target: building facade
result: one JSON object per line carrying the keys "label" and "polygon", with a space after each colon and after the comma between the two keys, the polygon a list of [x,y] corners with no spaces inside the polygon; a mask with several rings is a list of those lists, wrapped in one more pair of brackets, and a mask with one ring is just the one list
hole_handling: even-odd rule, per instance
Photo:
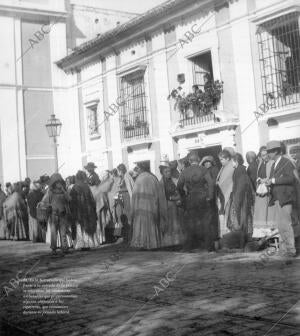
{"label": "building facade", "polygon": [[[244,154],[250,150],[256,151],[270,139],[284,140],[289,147],[299,143],[300,125],[300,32],[300,8],[298,2],[293,0],[278,1],[274,0],[190,1],[171,0],[83,45],[56,64],[72,77],[77,77],[80,124],[82,162],[95,161],[101,169],[112,168],[122,161],[132,169],[135,162],[147,160],[153,172],[158,173],[158,166],[162,156],[177,160],[192,150],[198,150],[200,156],[212,153],[215,157],[222,147],[229,146]],[[207,104],[206,98],[200,100],[200,106],[178,107],[178,99],[167,99],[171,92],[186,97],[196,89],[203,97],[211,87],[205,89],[208,77],[211,83],[223,82],[223,91],[213,104]]]}
{"label": "building facade", "polygon": [[60,138],[59,157],[68,157],[67,163],[59,162],[63,173],[73,170],[73,167],[80,167],[81,163],[80,122],[78,118],[78,101],[74,100],[74,93],[77,89],[77,80],[66,75],[55,65],[55,61],[59,60],[79,44],[97,36],[102,33],[135,16],[136,14],[108,10],[97,8],[97,2],[90,0],[2,0],[0,4],[0,31],[1,41],[0,66],[0,183],[17,181],[27,177],[36,178],[45,173],[52,174],[55,168],[53,147],[44,126],[52,113],[61,119],[63,126]]}
{"label": "building facade", "polygon": [[[300,8],[297,0],[171,0],[151,10],[122,24],[121,19],[112,18],[112,29],[95,36],[85,35],[88,40],[78,46],[81,36],[68,34],[66,22],[53,26],[49,39],[50,53],[51,87],[48,91],[50,77],[43,72],[44,82],[41,90],[31,90],[32,97],[24,99],[24,84],[18,84],[17,88],[4,88],[12,91],[15,99],[5,101],[25,104],[31,112],[44,109],[43,123],[53,110],[63,123],[58,152],[60,171],[64,176],[74,173],[89,161],[95,162],[99,171],[114,168],[122,161],[131,168],[139,161],[148,161],[151,170],[157,174],[160,160],[168,156],[169,160],[183,158],[190,150],[197,150],[200,156],[211,154],[216,156],[222,147],[232,147],[244,154],[250,150],[256,151],[270,139],[277,139],[285,142],[289,150],[296,147],[299,142],[300,120]],[[41,172],[41,168],[28,168],[40,161],[42,168],[53,162],[49,140],[45,132],[43,143],[35,139],[37,126],[24,126],[24,116],[1,110],[1,139],[2,157],[10,158],[10,139],[2,136],[7,124],[14,118],[16,127],[16,134],[34,134],[32,140],[14,143],[14,162],[22,162],[20,169],[16,163],[14,176],[20,176],[32,171],[32,176]],[[30,59],[25,62],[41,62],[43,55]],[[43,147],[50,151],[42,157],[38,150]],[[52,103],[45,104],[49,90],[52,96]],[[23,83],[18,76],[11,78],[12,83]],[[63,35],[68,39],[61,39],[57,48],[57,34]],[[42,72],[36,71],[33,78],[42,76]],[[28,34],[23,38],[28,39],[32,31],[28,28]],[[29,82],[32,87],[36,88],[36,82]],[[76,4],[77,13],[83,9]],[[35,145],[35,153],[28,150]],[[26,71],[18,71],[26,77]],[[5,167],[2,174],[6,179]],[[39,127],[44,130],[41,120]],[[89,27],[90,23],[82,26]]]}

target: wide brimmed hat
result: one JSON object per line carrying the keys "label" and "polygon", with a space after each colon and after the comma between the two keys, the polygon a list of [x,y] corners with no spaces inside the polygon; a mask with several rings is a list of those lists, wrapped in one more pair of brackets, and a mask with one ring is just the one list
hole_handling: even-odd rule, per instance
{"label": "wide brimmed hat", "polygon": [[267,152],[270,151],[271,151],[275,149],[279,149],[281,148],[281,144],[280,141],[272,140],[273,141],[269,141],[266,146],[267,148]]}
{"label": "wide brimmed hat", "polygon": [[45,174],[41,176],[40,177],[36,182],[43,184],[47,184],[49,182],[50,178],[47,174]]}
{"label": "wide brimmed hat", "polygon": [[213,156],[209,155],[204,157],[203,158],[201,161],[201,165],[202,165],[206,162],[212,162],[210,163],[214,164],[214,160]]}
{"label": "wide brimmed hat", "polygon": [[90,169],[90,168],[94,169],[98,167],[93,163],[95,162],[88,162],[86,166],[83,167],[86,169]]}

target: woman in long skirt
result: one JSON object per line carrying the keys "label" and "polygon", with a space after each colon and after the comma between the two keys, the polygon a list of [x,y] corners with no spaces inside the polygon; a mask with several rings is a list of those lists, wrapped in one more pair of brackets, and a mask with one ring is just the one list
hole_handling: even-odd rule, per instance
{"label": "woman in long skirt", "polygon": [[184,239],[183,233],[181,225],[182,225],[183,213],[182,209],[178,206],[180,203],[180,196],[178,192],[175,184],[173,181],[171,173],[171,169],[167,161],[159,166],[162,175],[162,179],[160,181],[164,194],[166,198],[167,206],[167,224],[162,233],[161,247],[174,246],[179,245],[183,243]]}
{"label": "woman in long skirt", "polygon": [[75,249],[89,249],[98,245],[96,234],[97,222],[96,206],[94,198],[89,186],[87,182],[87,177],[84,171],[78,171],[76,175],[75,184],[70,193],[71,199],[71,211],[73,212],[74,218],[76,222],[76,240]]}
{"label": "woman in long skirt", "polygon": [[31,189],[27,197],[27,201],[29,210],[29,239],[33,242],[41,242],[45,241],[43,239],[45,234],[43,234],[43,229],[37,219],[37,207],[38,203],[42,200],[44,195],[41,189],[41,186],[39,181],[34,181],[31,186]]}
{"label": "woman in long skirt", "polygon": [[122,235],[126,244],[131,240],[132,229],[130,225],[131,221],[131,207],[132,193],[134,182],[131,176],[128,172],[124,164],[119,164],[117,168],[120,177],[120,181],[118,187],[118,197],[115,202],[115,216],[118,221],[122,226]]}
{"label": "woman in long skirt", "polygon": [[8,239],[7,227],[5,222],[4,220],[3,205],[6,199],[6,195],[1,188],[1,183],[0,186],[0,239]]}
{"label": "woman in long skirt", "polygon": [[97,223],[96,236],[98,244],[104,244],[107,240],[110,241],[109,237],[106,237],[108,224],[112,221],[109,203],[109,199],[108,194],[111,189],[112,183],[113,185],[113,180],[110,176],[109,172],[105,171],[101,176],[101,183],[96,186],[90,186],[94,199],[96,203]]}
{"label": "woman in long skirt", "polygon": [[156,176],[150,173],[145,162],[137,163],[140,173],[135,182],[133,190],[132,201],[132,220],[133,230],[131,242],[131,246],[134,247],[148,249],[153,249],[161,247],[161,234],[167,224],[167,210],[165,206],[165,198],[163,194],[161,186]]}
{"label": "woman in long skirt", "polygon": [[227,149],[223,149],[219,156],[220,161],[222,165],[222,167],[217,177],[216,182],[216,192],[217,204],[219,216],[219,238],[222,238],[224,234],[228,233],[229,231],[227,224],[229,216],[230,200],[230,196],[232,191],[233,185],[233,174],[234,170],[233,163],[231,159],[231,154]]}
{"label": "woman in long skirt", "polygon": [[231,196],[231,200],[229,216],[227,226],[231,232],[240,232],[242,240],[241,239],[241,244],[245,244],[245,242],[251,240],[253,232],[253,218],[252,213],[253,197],[251,181],[247,173],[245,166],[243,166],[244,160],[240,153],[236,153],[233,158],[234,173],[233,174],[233,187]]}
{"label": "woman in long skirt", "polygon": [[21,182],[13,184],[13,192],[5,201],[3,205],[4,214],[4,218],[7,225],[8,230],[9,238],[13,240],[25,240],[29,239],[28,220],[28,216],[27,207],[25,201],[21,195],[22,187]]}

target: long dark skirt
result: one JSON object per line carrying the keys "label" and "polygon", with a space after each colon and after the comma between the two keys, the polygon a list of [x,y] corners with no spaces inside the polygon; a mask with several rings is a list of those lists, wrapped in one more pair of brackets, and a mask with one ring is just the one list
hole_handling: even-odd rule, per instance
{"label": "long dark skirt", "polygon": [[8,230],[7,225],[3,218],[1,219],[0,220],[0,239],[9,239],[9,234]]}
{"label": "long dark skirt", "polygon": [[241,231],[245,234],[246,240],[250,239],[252,237],[253,231],[253,217],[252,212],[251,205],[248,199],[245,197],[239,210],[236,209],[235,206],[234,197],[232,200],[230,204],[229,216],[227,224],[227,226],[231,232],[236,231]]}
{"label": "long dark skirt", "polygon": [[165,232],[162,233],[162,241],[161,243],[162,247],[181,245],[183,243],[184,239],[184,238],[182,230],[182,222],[183,218],[182,209],[176,206],[176,203],[173,201],[167,201],[168,209],[167,216],[168,214],[167,226]]}
{"label": "long dark skirt", "polygon": [[211,245],[211,227],[212,213],[210,208],[206,204],[195,208],[187,209],[184,216],[184,232],[186,239],[184,245],[185,249],[204,248],[209,249]]}
{"label": "long dark skirt", "polygon": [[115,206],[114,217],[115,223],[121,224],[122,226],[121,234],[126,242],[130,242],[132,237],[131,214],[131,208],[130,197],[128,192],[122,192],[123,203],[122,204],[120,203]]}

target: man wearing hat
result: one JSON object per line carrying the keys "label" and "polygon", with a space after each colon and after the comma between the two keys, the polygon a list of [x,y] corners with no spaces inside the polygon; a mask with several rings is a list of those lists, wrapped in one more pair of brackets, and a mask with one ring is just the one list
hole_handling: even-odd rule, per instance
{"label": "man wearing hat", "polygon": [[275,222],[277,225],[281,239],[280,244],[280,249],[283,256],[294,257],[296,253],[295,246],[295,239],[292,224],[292,205],[294,201],[295,189],[295,184],[294,167],[291,161],[282,155],[281,145],[279,141],[269,141],[267,144],[267,150],[269,158],[274,161],[270,173],[270,177],[267,181],[267,185],[270,185],[271,191],[270,206],[274,205],[274,212]]}
{"label": "man wearing hat", "polygon": [[92,162],[88,162],[86,166],[84,166],[88,173],[88,184],[91,186],[97,186],[101,183],[100,179],[98,175],[95,171],[95,167],[96,168],[98,167]]}
{"label": "man wearing hat", "polygon": [[45,174],[41,176],[40,177],[38,181],[41,185],[41,188],[43,192],[44,194],[48,188],[48,184],[50,180],[50,177],[46,174]]}

